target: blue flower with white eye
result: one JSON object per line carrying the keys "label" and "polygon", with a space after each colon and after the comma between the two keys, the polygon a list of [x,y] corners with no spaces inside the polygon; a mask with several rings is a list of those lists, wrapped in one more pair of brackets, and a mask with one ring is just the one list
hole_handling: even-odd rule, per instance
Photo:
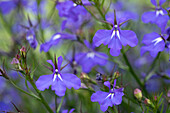
{"label": "blue flower with white eye", "polygon": [[97,91],[97,92],[92,94],[91,99],[92,102],[99,102],[101,110],[104,112],[108,109],[109,105],[111,108],[113,105],[117,105],[121,104],[122,100],[122,96],[125,94],[123,92],[124,88],[115,89],[116,84],[116,80],[114,80],[114,84],[112,90],[110,86],[111,86],[111,85],[109,81],[104,82],[104,85],[108,87],[109,88],[109,92]]}
{"label": "blue flower with white eye", "polygon": [[65,94],[66,88],[72,89],[71,88],[73,87],[75,89],[79,89],[81,85],[81,81],[76,75],[69,73],[62,73],[61,70],[62,67],[61,66],[63,59],[61,55],[59,58],[58,56],[58,63],[54,65],[52,61],[53,60],[47,60],[47,62],[51,64],[53,68],[51,71],[53,72],[53,73],[49,75],[45,75],[38,77],[40,78],[36,81],[36,85],[39,90],[44,91],[45,89],[50,87],[51,85],[52,90],[55,90],[56,95],[60,96],[64,96]]}

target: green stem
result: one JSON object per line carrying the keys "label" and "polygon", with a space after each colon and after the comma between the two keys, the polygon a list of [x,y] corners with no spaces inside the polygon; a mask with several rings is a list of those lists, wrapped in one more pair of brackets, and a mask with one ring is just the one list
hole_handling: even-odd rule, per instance
{"label": "green stem", "polygon": [[63,96],[61,101],[57,109],[56,113],[59,113],[61,107],[65,96]]}
{"label": "green stem", "polygon": [[45,100],[41,93],[37,88],[34,82],[32,81],[34,80],[30,80],[30,82],[33,87],[38,94],[41,99],[41,101],[44,105],[48,111],[50,113],[55,113],[53,111]]}
{"label": "green stem", "polygon": [[137,75],[134,71],[125,53],[122,48],[122,51],[121,51],[123,55],[123,57],[126,63],[129,68],[129,70],[133,77],[141,88],[143,88],[145,94],[148,94],[143,84],[140,80]]}
{"label": "green stem", "polygon": [[144,83],[146,83],[148,79],[153,75],[151,74],[150,74],[154,68],[154,67],[156,64],[158,59],[159,59],[161,53],[160,51],[152,63],[147,73],[147,75],[144,80]]}
{"label": "green stem", "polygon": [[37,96],[29,93],[19,88],[13,81],[9,80],[10,83],[16,88],[23,93],[24,93],[30,96],[35,98],[40,101],[42,100]]}

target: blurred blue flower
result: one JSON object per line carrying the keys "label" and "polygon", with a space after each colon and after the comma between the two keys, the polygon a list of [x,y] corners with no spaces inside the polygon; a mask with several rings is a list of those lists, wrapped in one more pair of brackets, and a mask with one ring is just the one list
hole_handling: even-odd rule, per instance
{"label": "blurred blue flower", "polygon": [[47,42],[43,44],[41,44],[40,51],[43,52],[41,51],[48,52],[51,47],[58,44],[61,40],[76,40],[77,38],[77,36],[75,35],[70,34],[66,33],[57,33],[53,35],[51,39]]}
{"label": "blurred blue flower", "polygon": [[27,32],[26,37],[26,38],[28,41],[30,45],[33,49],[37,49],[36,48],[38,44],[37,39],[36,41],[36,36],[34,28],[31,27]]}
{"label": "blurred blue flower", "polygon": [[26,6],[27,4],[27,0],[5,0],[7,1],[4,0],[2,1],[0,1],[0,10],[3,14],[7,14],[11,12],[13,10],[18,6]]}
{"label": "blurred blue flower", "polygon": [[86,73],[90,72],[93,67],[97,65],[101,65],[102,66],[106,64],[107,62],[108,56],[104,53],[95,51],[94,49],[95,49],[94,43],[92,44],[90,44],[86,39],[84,42],[86,46],[89,50],[88,52],[81,52],[75,55],[75,59],[78,64],[82,66],[83,72],[87,72]]}
{"label": "blurred blue flower", "polygon": [[61,70],[61,66],[63,59],[61,55],[59,58],[58,56],[58,62],[57,67],[53,64],[52,60],[47,60],[47,62],[51,64],[53,67],[52,72],[53,70],[53,74],[40,76],[38,80],[36,81],[36,85],[38,89],[42,91],[49,87],[51,85],[52,90],[55,90],[56,95],[60,96],[64,96],[65,95],[66,87],[70,89],[73,87],[75,89],[79,89],[81,85],[81,81],[76,75],[68,73],[62,73]]}
{"label": "blurred blue flower", "polygon": [[163,51],[165,47],[165,40],[169,37],[161,35],[155,32],[152,33],[146,34],[145,34],[143,38],[142,43],[146,44],[144,45],[146,46],[141,47],[141,54],[142,56],[145,52],[149,51],[151,56],[154,57],[156,57],[158,53],[159,52]]}
{"label": "blurred blue flower", "polygon": [[113,105],[117,105],[121,104],[122,100],[122,96],[125,94],[123,92],[124,88],[115,89],[116,83],[116,79],[114,82],[113,89],[111,89],[110,85],[111,87],[111,85],[109,81],[104,82],[104,85],[108,87],[109,88],[109,92],[97,91],[97,92],[92,94],[91,99],[92,102],[99,102],[101,110],[104,112],[108,109],[109,105],[111,108]]}
{"label": "blurred blue flower", "polygon": [[68,112],[68,110],[63,110],[62,113],[72,113],[75,109],[73,108]]}
{"label": "blurred blue flower", "polygon": [[150,23],[148,22],[156,24],[161,28],[162,32],[165,28],[169,19],[168,14],[167,16],[167,11],[161,7],[164,2],[165,4],[166,0],[159,0],[159,3],[157,3],[157,0],[151,0],[151,3],[155,6],[155,10],[154,11],[150,11],[146,12],[142,15],[142,21],[145,23]]}

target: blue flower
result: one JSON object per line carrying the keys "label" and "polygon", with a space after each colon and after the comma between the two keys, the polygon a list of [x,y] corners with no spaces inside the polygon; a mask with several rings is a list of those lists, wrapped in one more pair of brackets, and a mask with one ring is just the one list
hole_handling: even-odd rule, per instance
{"label": "blue flower", "polygon": [[[135,32],[134,32],[130,30],[121,30],[120,27],[122,20],[128,20],[125,18],[119,19],[120,20],[116,21],[117,20],[116,18],[112,19],[115,20],[113,26],[112,30],[98,30],[94,36],[93,39],[94,44],[98,47],[99,46],[103,43],[104,45],[108,45],[108,48],[110,48],[110,54],[113,56],[119,56],[120,52],[121,48],[122,50],[122,45],[124,46],[128,45],[132,47],[136,46],[138,42],[137,36],[136,36]],[[117,15],[115,13],[114,13],[114,15]],[[115,17],[117,16],[115,16],[113,16]]]}
{"label": "blue flower", "polygon": [[69,73],[62,73],[61,70],[61,66],[63,59],[61,55],[59,58],[58,56],[58,62],[57,66],[54,65],[52,61],[53,60],[47,60],[47,62],[51,64],[53,67],[52,71],[53,73],[54,74],[40,76],[38,80],[36,81],[36,85],[39,90],[44,91],[47,87],[48,89],[50,85],[53,91],[54,89],[56,94],[56,95],[60,96],[64,96],[65,94],[66,88],[72,89],[71,88],[73,87],[75,89],[79,89],[81,85],[81,81],[76,75]]}
{"label": "blue flower", "polygon": [[27,1],[25,0],[5,0],[7,1],[3,0],[5,1],[0,1],[0,10],[1,10],[3,14],[8,14],[9,13],[18,6],[20,5],[21,7],[22,5],[25,6],[27,5]]}
{"label": "blue flower", "polygon": [[157,4],[157,0],[151,0],[151,3],[155,6],[155,10],[154,11],[150,11],[146,12],[142,15],[142,21],[145,23],[150,23],[148,22],[156,24],[161,28],[162,32],[165,28],[169,19],[168,14],[167,16],[167,11],[161,7],[162,4],[166,2],[166,0],[159,0],[159,4]]}
{"label": "blue flower", "polygon": [[48,52],[51,47],[58,44],[62,39],[67,40],[76,40],[77,38],[77,36],[75,35],[70,34],[66,33],[57,33],[53,35],[51,39],[47,42],[43,44],[41,44],[40,51],[43,52],[41,51]]}
{"label": "blue flower", "polygon": [[33,49],[37,49],[36,48],[38,44],[37,39],[36,41],[36,36],[35,31],[33,27],[29,27],[31,28],[27,31],[26,36],[26,38],[30,45]]}
{"label": "blue flower", "polygon": [[155,32],[147,34],[145,34],[143,38],[142,43],[143,43],[146,45],[142,47],[141,50],[141,54],[142,56],[145,52],[149,51],[151,56],[153,57],[157,57],[156,56],[158,53],[159,52],[163,51],[165,47],[165,40],[169,37],[161,35]]}
{"label": "blue flower", "polygon": [[121,104],[122,100],[122,96],[125,94],[123,92],[124,88],[115,89],[116,83],[116,79],[114,82],[113,89],[111,89],[110,85],[111,85],[109,81],[104,82],[104,85],[108,87],[109,87],[109,92],[97,91],[96,93],[92,94],[91,99],[92,102],[99,102],[101,110],[104,112],[108,109],[109,105],[111,108],[113,105],[117,105]]}
{"label": "blue flower", "polygon": [[95,51],[94,48],[95,48],[94,44],[90,44],[89,42],[85,40],[84,42],[87,47],[89,50],[88,52],[81,52],[75,55],[75,59],[78,64],[82,66],[83,72],[87,72],[86,73],[90,72],[93,67],[97,65],[102,65],[102,66],[106,64],[107,62],[108,56],[104,53]]}

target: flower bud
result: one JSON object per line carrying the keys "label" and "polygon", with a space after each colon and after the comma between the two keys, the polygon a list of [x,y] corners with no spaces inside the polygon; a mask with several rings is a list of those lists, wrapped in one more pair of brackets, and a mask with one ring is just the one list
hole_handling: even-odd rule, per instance
{"label": "flower bud", "polygon": [[142,98],[142,93],[140,89],[136,88],[134,91],[134,96],[139,100],[143,99]]}
{"label": "flower bud", "polygon": [[26,53],[26,48],[23,46],[20,50],[22,56],[25,57]]}
{"label": "flower bud", "polygon": [[151,101],[150,100],[146,98],[144,101],[144,104],[149,105],[151,105]]}
{"label": "flower bud", "polygon": [[16,66],[15,67],[15,68],[21,70],[23,69],[21,68],[19,60],[17,58],[13,58],[12,62],[10,63]]}
{"label": "flower bud", "polygon": [[117,71],[115,72],[113,77],[115,78],[113,79],[117,79],[120,75],[121,74]]}
{"label": "flower bud", "polygon": [[80,78],[83,79],[90,79],[86,73],[82,72]]}

